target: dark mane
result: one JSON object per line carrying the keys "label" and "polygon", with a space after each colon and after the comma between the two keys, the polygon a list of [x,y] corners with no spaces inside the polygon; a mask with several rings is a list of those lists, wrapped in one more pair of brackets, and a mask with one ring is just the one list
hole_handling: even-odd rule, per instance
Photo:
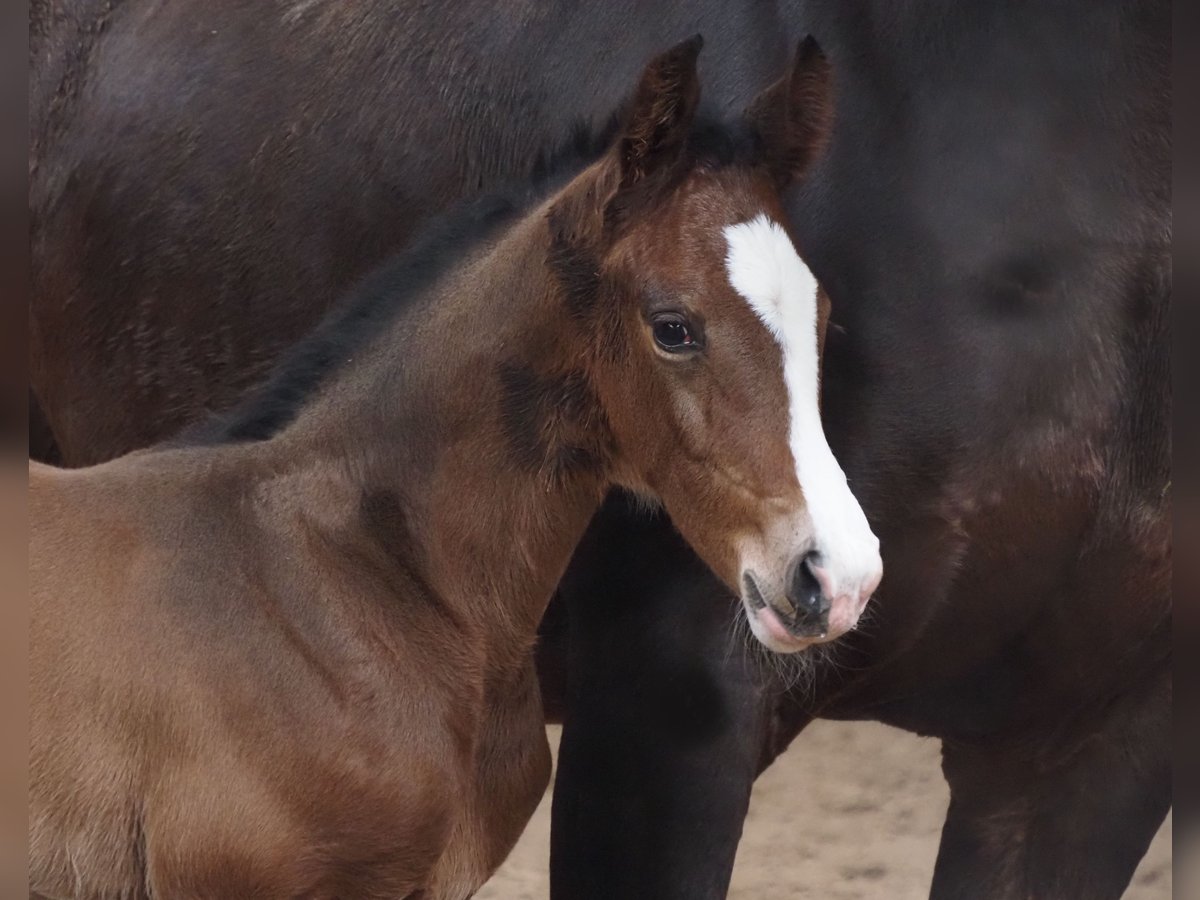
{"label": "dark mane", "polygon": [[[463,202],[431,221],[407,247],[372,271],[304,338],[281,356],[269,375],[232,407],[185,428],[167,446],[197,446],[268,440],[292,422],[332,372],[420,296],[465,255],[491,239],[604,153],[613,141],[624,115],[617,113],[596,130],[579,124],[556,150],[538,155],[527,179]],[[761,155],[758,134],[742,123],[726,126],[709,117],[695,122],[688,143],[686,165],[716,169],[732,165],[753,165]]]}

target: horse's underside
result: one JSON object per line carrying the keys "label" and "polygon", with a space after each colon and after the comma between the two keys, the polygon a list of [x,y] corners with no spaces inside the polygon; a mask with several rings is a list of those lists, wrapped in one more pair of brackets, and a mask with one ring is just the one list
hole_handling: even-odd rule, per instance
{"label": "horse's underside", "polygon": [[1099,2],[1011,7],[880,2],[855,10],[831,1],[771,12],[758,4],[562,5],[518,11],[469,1],[430,14],[415,5],[165,6],[131,2],[34,5],[31,41],[32,391],[65,462],[91,463],[149,443],[233,399],[363,271],[407,240],[422,220],[454,199],[526,170],[541,148],[563,138],[577,119],[600,121],[646,57],[689,32],[705,32],[708,99],[729,110],[746,101],[780,68],[794,37],[811,29],[830,55],[838,81],[837,127],[826,159],[792,203],[801,242],[834,303],[823,391],[829,438],[882,542],[886,574],[869,623],[793,684],[727,648],[732,601],[663,522],[630,516],[616,504],[595,523],[568,576],[546,645],[545,690],[568,709],[554,806],[553,876],[555,897],[723,897],[753,778],[813,717],[872,718],[942,739],[952,799],[932,888],[935,897],[1118,897],[1170,805],[1169,247],[1170,231],[1169,3]]}

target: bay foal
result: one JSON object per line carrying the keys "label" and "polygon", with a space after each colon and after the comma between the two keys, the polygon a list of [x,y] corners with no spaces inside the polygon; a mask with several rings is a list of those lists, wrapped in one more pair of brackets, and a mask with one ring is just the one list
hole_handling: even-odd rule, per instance
{"label": "bay foal", "polygon": [[740,589],[754,633],[775,649],[794,650],[849,629],[881,576],[877,543],[825,442],[817,411],[819,309],[816,286],[783,228],[778,190],[807,167],[828,128],[828,67],[811,42],[736,129],[696,123],[698,37],[657,58],[646,69],[613,144],[595,161],[524,205],[491,200],[475,208],[460,242],[439,237],[377,275],[206,442],[163,447],[76,472],[31,465],[31,892],[44,897],[462,898],[471,895],[507,855],[546,785],[549,762],[531,650],[544,608],[593,512],[613,484],[664,504],[683,534],[722,578]]}

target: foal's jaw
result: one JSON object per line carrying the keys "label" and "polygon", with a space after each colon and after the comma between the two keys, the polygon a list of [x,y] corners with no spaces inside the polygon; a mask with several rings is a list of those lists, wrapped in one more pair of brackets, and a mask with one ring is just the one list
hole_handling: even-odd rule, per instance
{"label": "foal's jaw", "polygon": [[819,414],[818,318],[816,281],[797,253],[784,228],[764,215],[724,229],[728,247],[726,266],[730,282],[751,307],[778,344],[788,400],[788,444],[802,498],[799,508],[771,516],[765,528],[739,550],[741,574],[738,584],[753,634],[766,646],[779,652],[794,652],[815,643],[834,639],[854,628],[883,575],[879,544],[826,441]]}

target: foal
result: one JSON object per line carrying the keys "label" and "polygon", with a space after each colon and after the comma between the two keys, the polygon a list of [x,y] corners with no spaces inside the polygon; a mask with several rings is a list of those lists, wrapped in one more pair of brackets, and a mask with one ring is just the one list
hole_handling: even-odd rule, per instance
{"label": "foal", "polygon": [[[850,628],[881,575],[877,544],[823,438],[817,408],[818,304],[816,286],[783,228],[778,190],[807,167],[828,128],[828,67],[813,44],[805,44],[787,76],[757,100],[737,130],[696,125],[698,37],[656,58],[645,71],[614,143],[594,162],[523,209],[482,208],[474,241],[450,267],[420,257],[376,276],[340,317],[305,343],[269,385],[228,421],[225,442],[157,449],[77,472],[31,465],[31,891],[46,897],[464,898],[476,890],[506,856],[547,784],[549,762],[531,650],[544,608],[590,516],[612,484],[664,503],[682,533],[722,578],[739,587],[755,634],[773,648],[792,651]],[[415,296],[396,302],[402,279]]]}

